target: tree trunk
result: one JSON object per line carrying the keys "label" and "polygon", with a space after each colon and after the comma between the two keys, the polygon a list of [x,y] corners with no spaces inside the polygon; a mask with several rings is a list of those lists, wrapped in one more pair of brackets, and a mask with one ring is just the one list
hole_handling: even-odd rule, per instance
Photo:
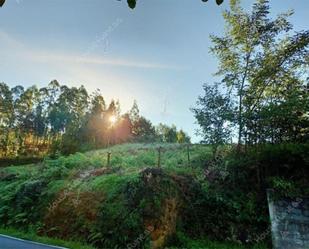
{"label": "tree trunk", "polygon": [[238,123],[239,127],[238,134],[238,151],[240,151],[240,147],[242,142],[243,122],[243,93],[248,73],[249,67],[249,62],[251,54],[251,52],[247,53],[247,54],[245,59],[246,63],[243,76],[240,83],[239,93],[239,97],[238,116]]}

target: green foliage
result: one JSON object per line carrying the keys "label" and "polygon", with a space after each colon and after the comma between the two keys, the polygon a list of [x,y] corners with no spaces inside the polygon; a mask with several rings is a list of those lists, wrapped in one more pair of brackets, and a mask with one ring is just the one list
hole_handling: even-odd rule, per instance
{"label": "green foliage", "polygon": [[[146,218],[151,221],[160,217],[165,198],[175,198],[179,193],[178,186],[170,176],[170,174],[179,174],[183,175],[190,174],[191,169],[187,168],[188,163],[186,146],[182,146],[178,144],[126,144],[83,154],[79,153],[66,157],[62,156],[55,160],[45,159],[41,164],[24,167],[13,167],[3,168],[0,175],[0,219],[2,224],[14,226],[32,227],[40,233],[63,238],[81,238],[82,233],[84,240],[97,245],[103,245],[109,247],[123,245],[134,242],[145,230],[144,223]],[[211,154],[208,147],[191,146],[191,165],[197,168],[191,171],[197,175],[201,174],[200,163]],[[151,183],[146,181],[146,175],[140,173],[144,168],[157,166],[158,146],[162,146],[162,167],[167,170],[150,171],[152,175],[157,175]],[[111,168],[106,168],[106,155],[109,150],[112,154]],[[148,236],[140,243],[145,245],[150,241]],[[72,224],[68,228],[65,224]]]}
{"label": "green foliage", "polygon": [[124,195],[123,191],[116,192],[112,197],[107,199],[102,206],[99,215],[98,224],[96,225],[95,234],[99,234],[99,237],[95,236],[95,238],[90,238],[91,243],[103,246],[107,248],[117,248],[126,247],[126,245],[134,241],[143,231],[143,223],[141,215],[136,210],[129,207],[127,203],[128,201]]}
{"label": "green foliage", "polygon": [[[247,143],[247,144],[292,142],[303,142],[308,140],[308,112],[309,108],[308,81],[308,66],[307,59],[308,55],[309,37],[308,31],[298,32],[292,32],[292,26],[288,19],[293,12],[282,13],[275,18],[270,17],[269,0],[257,0],[253,5],[252,11],[248,12],[241,6],[240,1],[232,1],[230,10],[225,11],[223,15],[226,25],[225,33],[222,37],[216,36],[211,36],[213,44],[212,51],[219,61],[217,75],[222,77],[220,85],[220,94],[209,87],[206,88],[205,97],[199,99],[200,108],[193,109],[198,122],[201,126],[207,139],[211,133],[213,137],[223,137],[224,132],[223,125],[231,123],[238,128],[238,144]],[[235,118],[231,120],[230,115],[224,116],[227,103],[231,105]],[[215,136],[215,130],[219,135]],[[236,100],[231,103],[230,99]],[[216,144],[216,140],[211,143]]]}
{"label": "green foliage", "polygon": [[309,147],[308,143],[302,144],[298,144],[284,143],[286,144],[270,145],[272,144],[264,145],[258,145],[253,147],[249,147],[247,151],[243,152],[241,156],[236,153],[231,154],[228,158],[229,162],[229,167],[234,170],[244,171],[243,173],[238,175],[236,181],[240,184],[243,178],[251,182],[250,186],[255,188],[257,185],[265,187],[272,187],[271,183],[273,178],[278,180],[281,178],[291,181],[295,181],[303,186],[300,190],[305,190],[307,185],[303,175],[307,175],[308,169],[308,152]]}
{"label": "green foliage", "polygon": [[201,133],[204,138],[203,142],[206,143],[211,144],[214,151],[213,152],[214,156],[216,156],[216,152],[219,145],[225,144],[229,142],[231,138],[231,129],[230,125],[233,121],[233,115],[232,104],[230,98],[221,94],[217,85],[212,86],[204,85],[204,96],[199,96],[197,103],[198,107],[192,109],[193,112],[198,123],[202,129]]}
{"label": "green foliage", "polygon": [[156,134],[160,142],[169,143],[176,143],[176,142],[181,144],[184,143],[190,143],[190,137],[181,129],[178,131],[176,126],[175,125],[169,126],[161,123],[157,126],[156,127]]}
{"label": "green foliage", "polygon": [[299,196],[300,194],[298,189],[297,188],[297,187],[293,181],[290,181],[280,177],[274,177],[272,181],[272,183],[273,187],[276,192],[277,195],[282,196],[288,197]]}
{"label": "green foliage", "polygon": [[[195,249],[244,249],[249,247],[247,247],[243,246],[236,243],[212,242],[214,241],[203,239],[205,240],[192,240],[182,233],[179,232],[174,239],[173,243],[177,243],[177,247],[174,246],[165,248],[170,249],[186,248]],[[255,245],[253,246],[248,248],[252,249],[264,249],[269,248],[265,245]]]}
{"label": "green foliage", "polygon": [[[166,211],[164,207],[167,200],[177,201],[177,211],[172,212],[177,215],[177,231],[192,239],[186,242],[179,242],[180,238],[172,240],[171,245],[197,247],[226,246],[202,240],[206,237],[212,240],[227,240],[245,244],[255,244],[260,235],[268,228],[269,221],[266,198],[266,188],[273,188],[291,193],[298,189],[305,189],[308,164],[308,144],[263,145],[249,148],[241,154],[235,151],[233,146],[221,146],[218,150],[218,159],[214,160],[211,147],[203,145],[190,145],[190,167],[188,167],[187,146],[176,144],[125,144],[90,152],[76,154],[54,160],[49,159],[39,164],[25,167],[4,167],[0,172],[0,220],[2,224],[34,227],[41,235],[44,231],[49,235],[65,238],[78,238],[96,245],[112,248],[133,243],[145,230],[145,224],[154,224],[159,228]],[[156,168],[159,146],[162,146],[162,169]],[[111,152],[112,161],[110,167],[106,166],[107,152]],[[150,238],[146,236],[139,245],[147,246]],[[269,236],[265,240],[266,244],[270,240]]]}
{"label": "green foliage", "polygon": [[32,181],[18,180],[10,183],[6,183],[5,188],[3,185],[3,192],[2,196],[0,200],[1,205],[0,214],[0,218],[3,224],[18,226],[23,226],[25,227],[36,222],[41,216],[40,207],[40,197],[45,185],[42,181]]}
{"label": "green foliage", "polygon": [[266,230],[268,224],[267,207],[267,203],[258,203],[255,192],[244,192],[229,186],[224,186],[222,180],[215,183],[210,183],[209,186],[203,186],[203,184],[194,184],[190,185],[186,193],[186,204],[182,214],[182,218],[180,226],[184,232],[194,238],[202,238],[206,236],[213,240],[228,241],[232,241],[244,244],[255,244],[255,240],[262,232]]}
{"label": "green foliage", "polygon": [[60,85],[55,79],[46,87],[38,88],[34,86],[27,88],[20,86],[10,88],[6,83],[0,83],[0,165],[4,166],[13,163],[23,161],[35,162],[48,155],[56,159],[60,154],[69,155],[78,151],[82,151],[105,147],[126,142],[152,142],[157,141],[187,143],[191,140],[183,130],[177,131],[176,126],[168,127],[167,134],[158,134],[151,121],[140,115],[136,100],[129,113],[121,114],[120,102],[112,100],[107,107],[104,98],[98,89],[90,96],[84,86],[70,88],[65,85]]}
{"label": "green foliage", "polygon": [[137,122],[133,124],[133,126],[135,130],[135,135],[134,133],[135,139],[136,141],[140,142],[155,141],[156,137],[155,129],[153,125],[152,125],[150,121],[143,117],[140,117]]}
{"label": "green foliage", "polygon": [[[309,185],[305,176],[308,175],[308,144],[286,144],[272,145],[268,145],[258,145],[249,147],[243,152],[236,151],[227,154],[224,159],[227,163],[227,173],[223,179],[219,177],[214,180],[212,175],[208,172],[207,177],[210,182],[209,190],[207,198],[211,198],[213,194],[215,197],[220,196],[220,200],[224,202],[217,205],[220,206],[227,206],[226,210],[230,210],[229,212],[219,215],[232,223],[229,227],[234,229],[231,231],[221,230],[229,233],[226,236],[231,238],[239,236],[244,231],[249,241],[253,241],[266,230],[269,222],[267,204],[266,189],[273,188],[278,195],[290,197],[308,196]],[[225,215],[232,214],[231,219]],[[210,203],[216,204],[216,200]],[[218,206],[215,210],[220,210]],[[209,206],[209,201],[206,202]]]}

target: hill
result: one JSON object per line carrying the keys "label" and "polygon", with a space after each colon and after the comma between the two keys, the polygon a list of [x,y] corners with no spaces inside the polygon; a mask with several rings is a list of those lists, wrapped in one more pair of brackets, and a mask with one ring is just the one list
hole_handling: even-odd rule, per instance
{"label": "hill", "polygon": [[[220,196],[211,195],[209,183],[206,178],[205,165],[211,158],[211,148],[203,145],[192,145],[166,144],[124,144],[105,149],[71,155],[53,160],[47,159],[40,163],[23,166],[11,166],[0,169],[0,222],[5,226],[34,231],[39,235],[86,242],[100,248],[160,248],[166,245],[169,246],[195,248],[234,248],[231,244],[226,245],[209,242],[205,236],[216,233],[215,229],[232,224],[223,213],[231,214],[224,201],[220,200]],[[222,236],[211,238],[221,240],[226,235],[230,227],[220,230]],[[225,240],[233,240],[227,236]],[[160,163],[158,163],[160,149]],[[236,244],[235,248],[242,248]]]}

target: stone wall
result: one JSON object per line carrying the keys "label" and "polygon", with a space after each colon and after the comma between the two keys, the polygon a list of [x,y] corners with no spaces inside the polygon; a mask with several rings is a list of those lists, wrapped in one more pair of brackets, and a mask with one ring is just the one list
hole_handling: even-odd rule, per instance
{"label": "stone wall", "polygon": [[268,190],[267,195],[268,195],[269,213],[270,213],[273,247],[275,249],[309,249],[309,198],[275,198],[273,190]]}

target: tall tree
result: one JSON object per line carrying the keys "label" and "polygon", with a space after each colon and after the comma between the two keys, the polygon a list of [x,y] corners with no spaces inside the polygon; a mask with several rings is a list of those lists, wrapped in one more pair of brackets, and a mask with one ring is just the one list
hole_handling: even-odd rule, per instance
{"label": "tall tree", "polygon": [[1,147],[0,148],[2,152],[3,150],[4,156],[7,156],[9,151],[10,137],[10,133],[11,133],[14,126],[15,117],[14,112],[14,106],[13,95],[11,89],[4,83],[0,83],[0,143]]}
{"label": "tall tree", "polygon": [[161,142],[174,143],[178,142],[177,141],[177,129],[175,125],[170,126],[160,123],[156,128],[156,132]]}
{"label": "tall tree", "polygon": [[137,104],[137,102],[135,99],[132,107],[130,111],[129,112],[129,116],[132,123],[132,130],[133,136],[136,136],[138,132],[138,124],[140,117],[140,113],[139,108]]}
{"label": "tall tree", "polygon": [[213,36],[211,38],[214,45],[211,50],[219,58],[219,69],[216,75],[223,76],[222,83],[229,88],[229,92],[235,95],[237,99],[238,144],[242,144],[246,127],[246,122],[245,117],[248,113],[252,113],[264,99],[263,99],[270,86],[274,86],[286,76],[291,76],[297,72],[304,64],[305,57],[308,55],[308,50],[309,37],[308,32],[303,32],[297,33],[293,36],[289,35],[293,26],[286,20],[293,12],[282,13],[274,19],[269,18],[269,2],[266,0],[259,0],[254,4],[251,12],[246,12],[241,6],[239,0],[231,0],[231,8],[223,14],[226,24],[226,31],[223,37]]}
{"label": "tall tree", "polygon": [[[121,115],[120,105],[119,101],[112,100],[107,109],[103,97],[99,90],[90,96],[84,87],[69,87],[54,80],[49,83],[47,87],[38,88],[34,86],[26,88],[19,86],[11,88],[4,83],[0,83],[0,157],[29,156],[42,156],[48,153],[55,155],[59,153],[68,154],[81,150],[103,147],[119,143],[132,141],[153,142],[158,138],[154,127],[150,121],[140,115],[138,107],[135,101],[131,112]],[[176,127],[169,127],[167,134],[167,141],[176,141]]]}
{"label": "tall tree", "polygon": [[86,119],[87,119],[85,124],[86,126],[85,135],[87,140],[90,140],[90,144],[91,143],[96,147],[104,145],[104,143],[106,135],[106,124],[104,121],[104,117],[106,110],[106,106],[104,98],[101,94],[99,90],[97,90],[93,95],[92,97],[90,111]]}
{"label": "tall tree", "polygon": [[138,121],[135,124],[135,128],[134,126],[135,131],[134,136],[135,140],[141,142],[152,142],[156,139],[156,135],[155,128],[150,121],[143,117],[140,117]]}

